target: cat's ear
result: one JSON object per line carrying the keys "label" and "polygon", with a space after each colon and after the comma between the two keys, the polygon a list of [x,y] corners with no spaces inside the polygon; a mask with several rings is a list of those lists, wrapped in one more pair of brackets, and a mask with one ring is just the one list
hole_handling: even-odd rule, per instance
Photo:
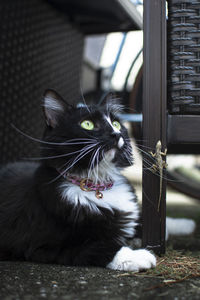
{"label": "cat's ear", "polygon": [[55,128],[57,124],[60,115],[61,115],[67,110],[68,106],[68,105],[60,95],[55,91],[51,89],[47,89],[49,90],[46,90],[43,97],[43,101],[44,113],[47,124],[49,126],[53,128]]}

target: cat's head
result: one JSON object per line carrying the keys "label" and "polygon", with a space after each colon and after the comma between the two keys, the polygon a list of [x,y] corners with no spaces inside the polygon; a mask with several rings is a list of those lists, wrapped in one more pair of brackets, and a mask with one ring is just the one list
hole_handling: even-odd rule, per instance
{"label": "cat's head", "polygon": [[59,170],[69,173],[80,174],[85,172],[89,177],[91,173],[96,173],[96,177],[100,176],[100,172],[111,172],[113,167],[123,168],[132,164],[132,159],[131,148],[127,130],[120,121],[118,115],[121,106],[113,99],[107,99],[100,105],[95,105],[75,107],[68,104],[62,97],[52,90],[47,90],[44,95],[44,100],[43,104],[45,117],[47,126],[44,135],[44,139],[47,143],[43,146],[42,156],[49,157],[46,161],[47,164]]}

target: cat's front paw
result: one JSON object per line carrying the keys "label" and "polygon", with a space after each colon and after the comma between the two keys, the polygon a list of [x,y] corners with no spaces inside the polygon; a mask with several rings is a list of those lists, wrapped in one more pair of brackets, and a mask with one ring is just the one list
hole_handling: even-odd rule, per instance
{"label": "cat's front paw", "polygon": [[152,268],[156,266],[156,259],[154,255],[152,254],[147,250],[143,249],[137,250],[133,250],[127,247],[122,247],[116,254],[112,261],[107,265],[107,268],[114,269],[114,270],[133,271],[137,272],[141,270],[144,270]]}

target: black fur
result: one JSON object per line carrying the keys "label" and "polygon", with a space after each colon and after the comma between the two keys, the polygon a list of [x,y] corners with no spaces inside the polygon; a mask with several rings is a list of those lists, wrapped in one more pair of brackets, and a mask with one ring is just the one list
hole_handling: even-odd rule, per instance
{"label": "black fur", "polygon": [[[95,160],[94,165],[101,161],[105,152],[116,147],[117,139],[110,127],[102,117],[103,113],[109,111],[111,119],[118,119],[112,112],[112,103],[106,105],[89,107],[89,112],[87,107],[75,108],[67,105],[59,95],[52,91],[47,91],[45,95],[54,98],[63,110],[55,111],[48,107],[44,107],[47,124],[42,143],[41,162],[19,162],[8,165],[1,169],[0,174],[0,260],[25,260],[46,263],[55,263],[67,265],[96,265],[105,267],[109,263],[120,248],[127,243],[127,238],[123,231],[124,226],[129,222],[128,214],[117,209],[109,210],[98,206],[101,214],[96,213],[91,211],[80,203],[75,206],[70,202],[62,200],[59,189],[60,184],[65,181],[64,177],[58,172],[58,168],[62,174],[68,164],[73,161],[85,144],[78,143],[78,138],[90,138],[98,140],[99,144],[91,151],[70,168],[68,172],[79,174],[87,170],[91,162],[91,156],[100,144],[102,148],[99,152],[99,161]],[[129,154],[129,159],[123,153],[129,145],[127,132],[122,124],[121,135],[126,139],[123,149],[117,150],[113,161],[119,168],[127,166],[131,163],[132,158]],[[94,130],[90,131],[84,129],[80,126],[80,122],[85,119],[91,119],[95,124]],[[64,143],[75,138],[77,143],[73,145],[60,145],[56,143]],[[70,155],[54,158],[48,158],[54,156],[66,155]],[[77,152],[74,154],[68,153]]]}

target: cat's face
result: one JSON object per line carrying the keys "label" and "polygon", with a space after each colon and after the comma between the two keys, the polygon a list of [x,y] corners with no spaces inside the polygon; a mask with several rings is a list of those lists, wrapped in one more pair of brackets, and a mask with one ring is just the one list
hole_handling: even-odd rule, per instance
{"label": "cat's face", "polygon": [[98,173],[98,165],[104,164],[104,168],[108,167],[112,164],[118,167],[124,167],[129,166],[132,162],[131,147],[126,128],[121,123],[117,116],[119,105],[115,103],[111,100],[100,106],[96,105],[92,106],[73,107],[69,105],[54,91],[48,89],[44,96],[44,110],[47,126],[44,135],[44,139],[47,143],[42,151],[43,156],[53,158],[46,160],[47,164],[63,171],[74,173],[85,171],[90,172],[95,168]]}

